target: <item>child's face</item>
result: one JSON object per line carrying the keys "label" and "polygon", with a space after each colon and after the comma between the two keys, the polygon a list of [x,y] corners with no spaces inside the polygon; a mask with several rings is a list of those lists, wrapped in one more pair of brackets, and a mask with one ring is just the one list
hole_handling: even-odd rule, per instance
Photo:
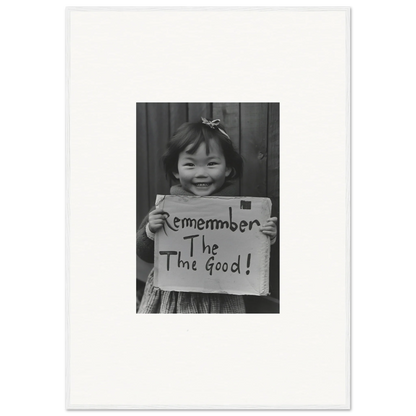
{"label": "child's face", "polygon": [[214,139],[209,141],[209,155],[206,154],[206,146],[203,142],[194,154],[186,153],[193,145],[189,145],[179,156],[178,161],[178,173],[173,174],[180,181],[182,188],[198,196],[207,196],[212,194],[219,190],[223,185],[227,176],[231,173],[231,169],[226,166],[226,162],[221,148]]}

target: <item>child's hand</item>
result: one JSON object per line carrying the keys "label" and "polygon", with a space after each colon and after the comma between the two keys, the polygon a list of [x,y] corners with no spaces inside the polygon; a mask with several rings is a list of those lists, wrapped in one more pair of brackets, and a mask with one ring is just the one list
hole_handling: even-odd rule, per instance
{"label": "child's hand", "polygon": [[149,213],[149,228],[152,233],[156,233],[158,230],[162,228],[165,222],[166,218],[170,215],[161,208],[158,208]]}
{"label": "child's hand", "polygon": [[272,217],[267,220],[265,224],[264,224],[259,228],[262,233],[267,235],[270,236],[270,237],[272,241],[275,237],[276,239],[277,231],[277,224],[276,226],[277,221],[277,217]]}

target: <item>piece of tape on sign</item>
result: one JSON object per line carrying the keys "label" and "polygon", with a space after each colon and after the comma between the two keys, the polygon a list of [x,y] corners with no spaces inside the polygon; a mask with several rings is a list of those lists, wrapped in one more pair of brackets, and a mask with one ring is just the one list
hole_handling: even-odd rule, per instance
{"label": "piece of tape on sign", "polygon": [[240,209],[251,209],[251,201],[243,200],[240,203]]}

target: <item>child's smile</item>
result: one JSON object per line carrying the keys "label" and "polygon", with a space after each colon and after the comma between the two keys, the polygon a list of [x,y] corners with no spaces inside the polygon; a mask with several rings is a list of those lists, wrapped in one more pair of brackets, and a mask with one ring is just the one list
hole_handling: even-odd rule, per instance
{"label": "child's smile", "polygon": [[207,196],[212,194],[219,190],[223,185],[227,176],[231,173],[231,169],[226,166],[226,162],[221,148],[215,140],[210,140],[209,149],[209,154],[207,154],[205,142],[198,147],[195,153],[187,153],[192,146],[191,144],[179,155],[178,162],[178,173],[175,173],[175,177],[180,181],[182,188],[198,196]]}

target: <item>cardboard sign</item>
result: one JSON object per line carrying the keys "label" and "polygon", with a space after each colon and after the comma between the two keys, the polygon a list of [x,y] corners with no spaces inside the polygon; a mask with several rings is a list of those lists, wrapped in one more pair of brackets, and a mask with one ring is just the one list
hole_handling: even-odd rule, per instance
{"label": "cardboard sign", "polygon": [[260,225],[264,224],[271,215],[271,202],[269,198],[235,197],[157,196],[155,204],[169,214],[163,229],[158,231],[155,238],[155,286],[167,291],[174,291],[260,295],[267,295],[269,291],[269,269],[270,239],[259,230]]}

